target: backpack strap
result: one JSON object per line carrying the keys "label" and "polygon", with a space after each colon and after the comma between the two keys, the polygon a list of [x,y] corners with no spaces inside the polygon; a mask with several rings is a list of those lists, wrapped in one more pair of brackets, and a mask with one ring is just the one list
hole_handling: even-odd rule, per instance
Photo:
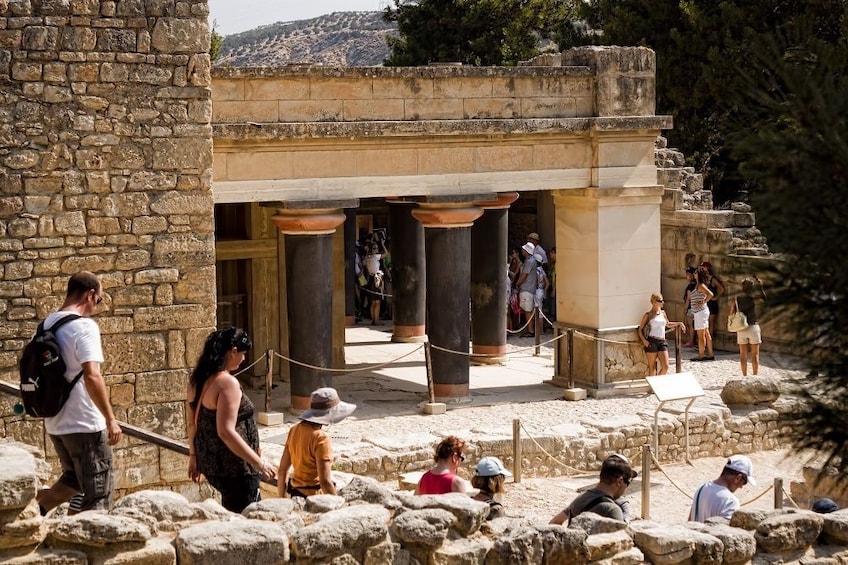
{"label": "backpack strap", "polygon": [[[48,329],[44,329],[44,320],[39,325],[38,330],[39,332],[50,331],[55,335],[58,329],[67,323],[81,318],[82,316],[72,313],[61,318]],[[82,378],[84,371],[81,370],[70,383],[69,390],[75,387],[78,381]]]}
{"label": "backpack strap", "polygon": [[578,514],[575,514],[571,511],[569,511],[569,527],[574,517],[590,510],[599,504],[603,502],[612,502],[614,505],[616,501],[606,494],[602,494],[597,496],[586,505],[583,508]]}
{"label": "backpack strap", "polygon": [[700,497],[705,484],[702,484],[697,491],[694,497],[693,506],[693,511],[692,520],[697,521],[699,508]]}
{"label": "backpack strap", "polygon": [[54,333],[62,326],[67,323],[80,318],[83,317],[77,314],[71,313],[61,318],[56,322],[49,328],[44,328],[44,321],[39,325],[39,329],[42,329],[46,331],[53,331]]}

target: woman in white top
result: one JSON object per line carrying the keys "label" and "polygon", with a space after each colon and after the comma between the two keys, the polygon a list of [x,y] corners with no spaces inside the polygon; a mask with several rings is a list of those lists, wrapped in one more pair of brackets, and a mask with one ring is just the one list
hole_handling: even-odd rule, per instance
{"label": "woman in white top", "polygon": [[[651,294],[651,310],[643,315],[638,328],[638,333],[647,356],[648,364],[648,376],[667,374],[669,365],[668,344],[665,336],[667,327],[680,327],[685,334],[686,328],[684,322],[675,322],[669,321],[663,308],[664,300],[660,293]],[[660,368],[658,374],[656,370],[657,359],[660,363]]]}

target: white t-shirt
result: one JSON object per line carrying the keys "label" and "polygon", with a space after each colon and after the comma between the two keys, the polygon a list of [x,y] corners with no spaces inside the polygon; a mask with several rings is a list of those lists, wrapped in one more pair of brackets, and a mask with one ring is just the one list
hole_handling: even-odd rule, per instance
{"label": "white t-shirt", "polygon": [[705,522],[708,518],[719,516],[729,520],[735,511],[740,508],[740,500],[724,486],[711,481],[703,485],[696,491],[690,516],[691,521]]}
{"label": "white t-shirt", "polygon": [[[57,331],[56,339],[61,349],[63,361],[66,365],[65,377],[70,382],[82,369],[82,362],[95,362],[102,363],[104,359],[99,328],[96,322],[88,318],[79,318],[64,325]],[[44,419],[46,432],[51,435],[65,435],[75,433],[90,433],[105,430],[106,426],[105,418],[89,396],[83,377],[73,388],[67,401],[60,412],[54,417]],[[59,311],[49,314],[44,323],[47,329],[70,312]]]}

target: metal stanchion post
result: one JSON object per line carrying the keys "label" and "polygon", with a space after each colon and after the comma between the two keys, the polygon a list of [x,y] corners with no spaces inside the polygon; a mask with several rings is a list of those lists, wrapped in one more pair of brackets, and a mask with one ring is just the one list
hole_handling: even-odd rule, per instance
{"label": "metal stanchion post", "polygon": [[522,455],[521,442],[520,419],[513,419],[513,457],[514,461],[513,466],[513,479],[515,483],[520,483],[522,476]]}
{"label": "metal stanchion post", "polygon": [[783,509],[783,479],[776,477],[774,480],[774,509]]}
{"label": "metal stanchion post", "polygon": [[641,509],[641,519],[650,520],[650,488],[651,458],[651,450],[650,446],[646,445],[642,449],[642,487],[641,492],[642,496]]}

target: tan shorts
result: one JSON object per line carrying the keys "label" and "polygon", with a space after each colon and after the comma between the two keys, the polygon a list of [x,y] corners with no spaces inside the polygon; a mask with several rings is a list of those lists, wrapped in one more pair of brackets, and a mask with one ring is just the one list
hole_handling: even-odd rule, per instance
{"label": "tan shorts", "polygon": [[753,323],[743,330],[736,332],[737,338],[737,344],[762,344],[761,331],[758,323]]}

